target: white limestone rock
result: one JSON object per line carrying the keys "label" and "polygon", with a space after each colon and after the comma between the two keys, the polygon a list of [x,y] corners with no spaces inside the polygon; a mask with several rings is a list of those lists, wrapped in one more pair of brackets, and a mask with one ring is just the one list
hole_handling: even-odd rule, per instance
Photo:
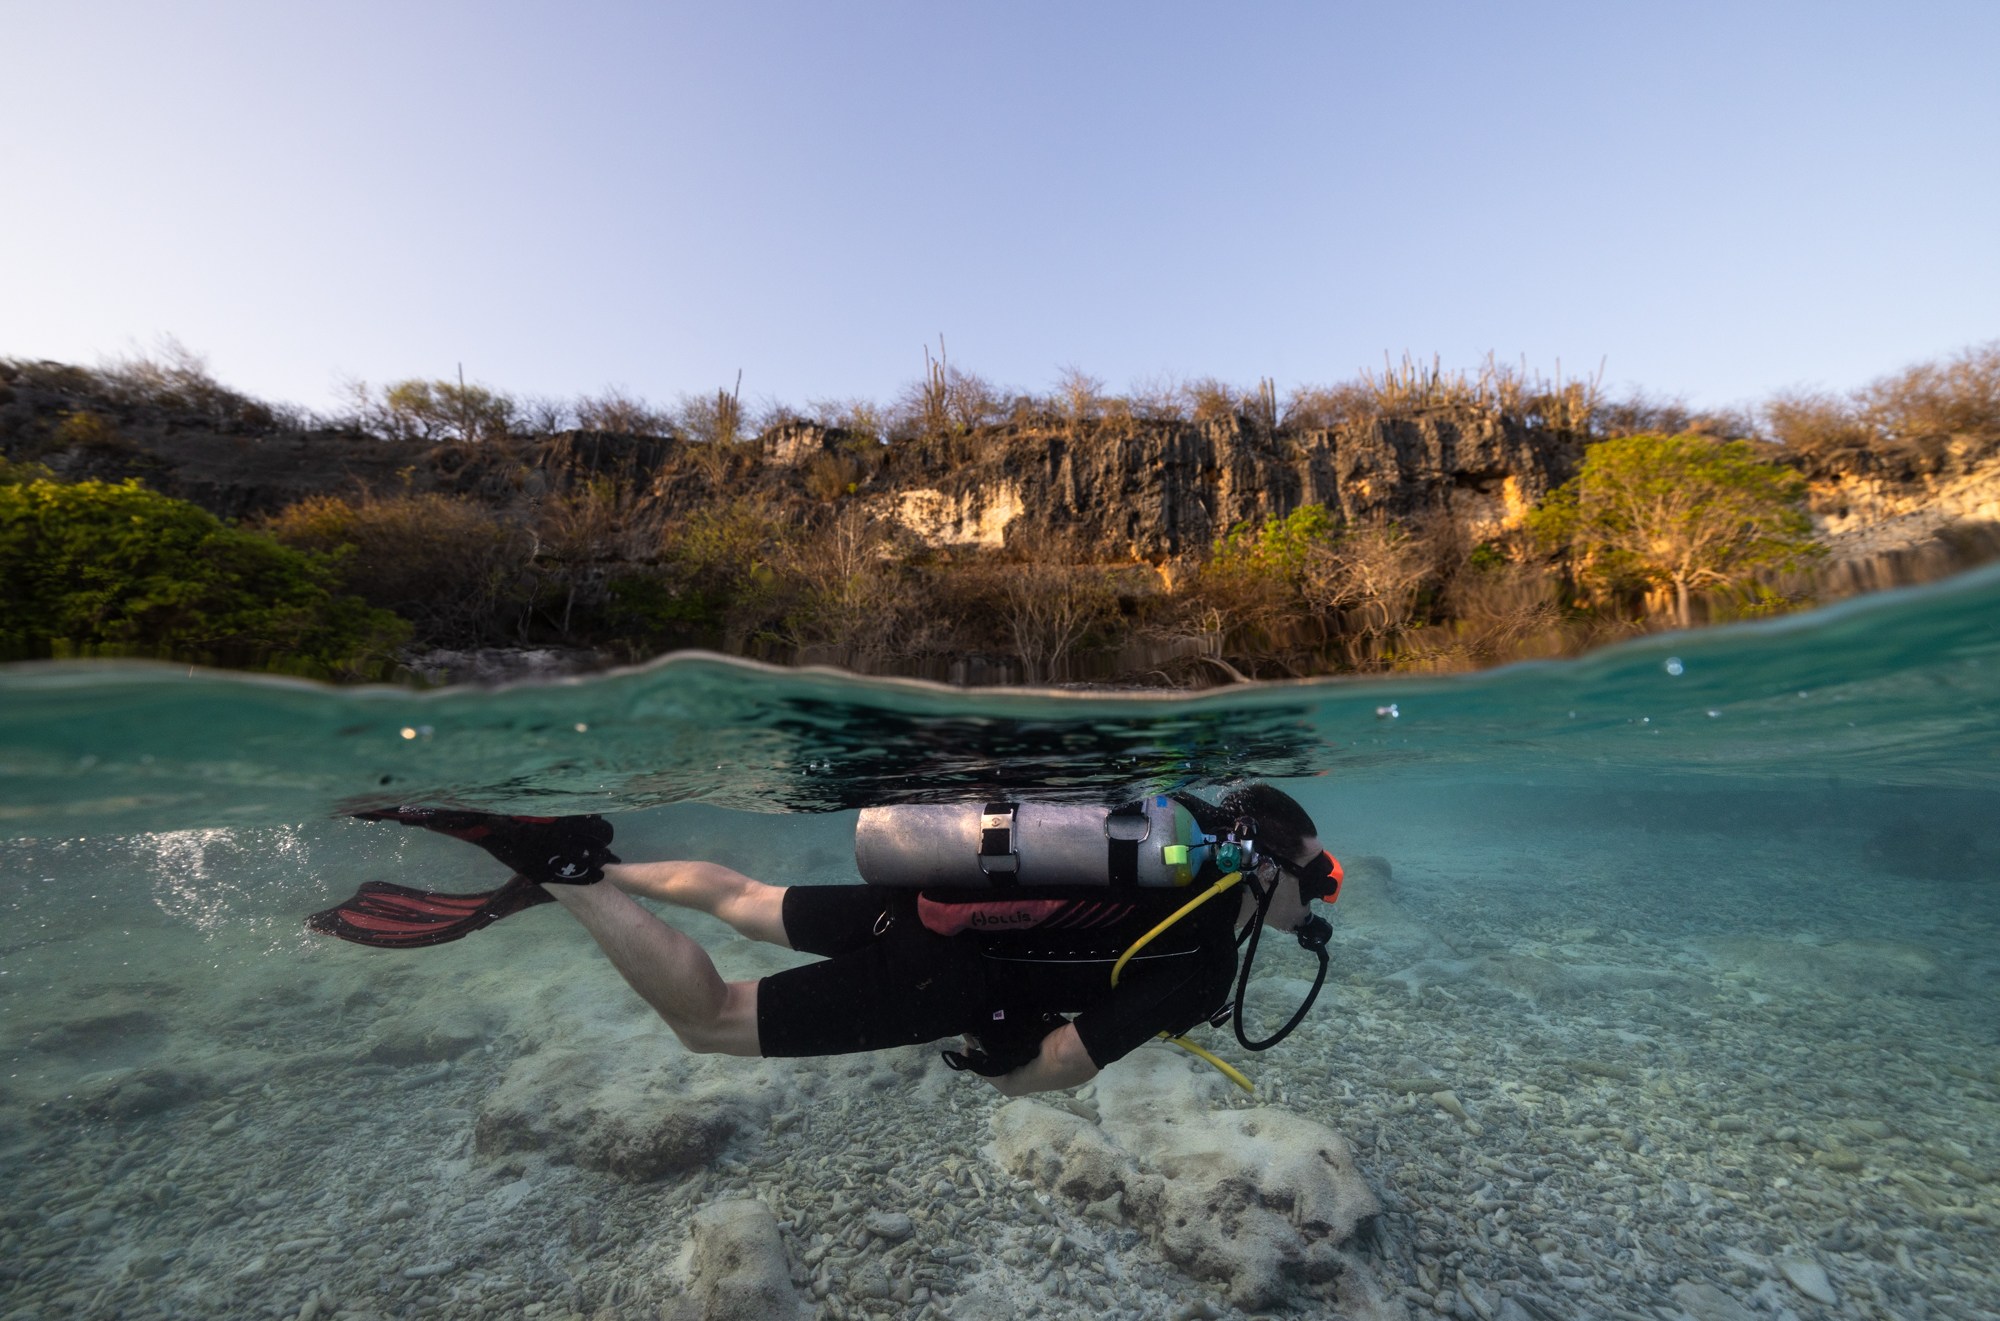
{"label": "white limestone rock", "polygon": [[790,1266],[775,1218],[764,1202],[752,1198],[716,1201],[695,1212],[689,1261],[690,1292],[699,1307],[701,1321],[790,1321],[802,1314],[802,1302],[792,1282]]}
{"label": "white limestone rock", "polygon": [[1194,1278],[1218,1286],[1232,1304],[1247,1310],[1341,1300],[1344,1311],[1367,1311],[1373,1286],[1358,1260],[1340,1249],[1362,1222],[1380,1211],[1379,1203],[1358,1172],[1346,1140],[1336,1131],[1287,1111],[1266,1107],[1220,1109],[1220,1084],[1164,1051],[1147,1050],[1123,1060],[1097,1080],[1100,1123],[1031,1099],[1011,1102],[995,1114],[995,1154],[1006,1169],[1076,1203],[1080,1210],[1118,1196],[1128,1222],[1145,1234],[1167,1259]]}

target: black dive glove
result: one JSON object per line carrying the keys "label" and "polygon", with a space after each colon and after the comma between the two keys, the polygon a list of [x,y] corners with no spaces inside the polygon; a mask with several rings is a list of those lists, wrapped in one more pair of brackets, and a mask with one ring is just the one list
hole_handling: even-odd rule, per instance
{"label": "black dive glove", "polygon": [[598,815],[551,817],[512,816],[414,806],[351,813],[360,820],[393,821],[430,830],[478,845],[520,876],[541,884],[590,884],[604,879],[603,865],[621,861],[608,847],[613,837],[613,826]]}
{"label": "black dive glove", "polygon": [[1017,1060],[1002,1059],[994,1056],[975,1044],[968,1043],[970,1048],[966,1051],[944,1050],[940,1052],[941,1058],[952,1071],[969,1071],[987,1078],[1001,1076],[1024,1064],[1033,1055]]}
{"label": "black dive glove", "polygon": [[944,1050],[939,1053],[946,1065],[954,1071],[971,1071],[983,1077],[996,1077],[1012,1072],[1039,1057],[1042,1041],[1049,1033],[1067,1024],[1070,1020],[1059,1014],[1045,1013],[1040,1016],[1031,1030],[1014,1032],[990,1042],[968,1034],[965,1051]]}

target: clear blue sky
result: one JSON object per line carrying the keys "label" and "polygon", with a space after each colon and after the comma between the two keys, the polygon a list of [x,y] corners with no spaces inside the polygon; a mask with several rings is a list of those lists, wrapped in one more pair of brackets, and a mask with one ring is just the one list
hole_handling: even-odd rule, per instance
{"label": "clear blue sky", "polygon": [[1564,370],[1722,406],[1802,383],[1841,388],[2000,334],[2000,3],[1346,4],[269,4],[1,0],[0,354],[90,362],[176,335],[230,384],[272,398],[326,405],[340,377],[467,376],[521,393],[568,394],[615,384],[661,401],[743,379],[746,398],[888,397],[921,373],[923,344],[944,333],[954,361],[1005,386],[1040,390],[1071,363],[1121,386],[1167,374],[1328,383],[1407,351],[1473,367],[1488,353]]}

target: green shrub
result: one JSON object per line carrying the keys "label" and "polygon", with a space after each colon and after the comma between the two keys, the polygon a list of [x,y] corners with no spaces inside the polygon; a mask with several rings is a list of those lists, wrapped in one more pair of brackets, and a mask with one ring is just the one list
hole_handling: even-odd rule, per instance
{"label": "green shrub", "polygon": [[1339,534],[1336,516],[1323,505],[1307,504],[1281,519],[1270,519],[1260,525],[1240,525],[1215,542],[1211,555],[1194,579],[1191,603],[1205,620],[1226,632],[1228,652],[1255,666],[1258,660],[1269,659],[1286,672],[1296,672],[1301,649],[1311,651],[1324,641],[1323,622],[1307,597],[1312,568]]}
{"label": "green shrub", "polygon": [[4,455],[0,455],[0,486],[22,485],[39,480],[54,480],[54,473],[45,465],[31,461],[9,459]]}
{"label": "green shrub", "polygon": [[1240,524],[1216,543],[1209,567],[1219,573],[1272,577],[1295,582],[1303,572],[1315,547],[1325,545],[1337,532],[1337,523],[1332,511],[1322,504],[1305,504],[1282,519],[1269,520],[1260,525]]}
{"label": "green shrub", "polygon": [[110,453],[131,452],[136,448],[121,433],[115,424],[98,412],[85,409],[66,412],[51,434],[51,449],[78,448]]}
{"label": "green shrub", "polygon": [[350,676],[374,672],[409,631],[397,617],[335,592],[336,574],[328,558],[288,548],[266,537],[227,525],[195,506],[146,489],[135,481],[62,484],[40,479],[0,486],[0,582],[5,582],[5,613],[0,618],[0,653],[18,659],[70,654],[147,656]]}

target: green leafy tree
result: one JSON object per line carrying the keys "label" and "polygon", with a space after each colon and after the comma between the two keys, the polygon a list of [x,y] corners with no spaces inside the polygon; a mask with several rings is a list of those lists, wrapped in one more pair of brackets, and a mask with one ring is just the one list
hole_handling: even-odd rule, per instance
{"label": "green leafy tree", "polygon": [[1803,476],[1761,459],[1747,441],[1722,442],[1704,435],[1643,433],[1604,441],[1590,447],[1576,476],[1554,491],[1531,517],[1532,530],[1550,544],[1567,549],[1583,578],[1610,584],[1636,581],[1673,592],[1678,625],[1690,625],[1690,594],[1699,589],[1747,587],[1756,571],[1788,567],[1818,552],[1804,506],[1806,487]]}
{"label": "green leafy tree", "polygon": [[4,583],[4,612],[0,612],[0,654],[27,658],[71,653],[173,657],[341,675],[364,674],[406,635],[408,626],[395,616],[333,591],[336,568],[328,557],[298,551],[222,522],[198,507],[147,489],[137,483],[30,481],[0,484],[0,583]]}
{"label": "green leafy tree", "polygon": [[428,442],[455,439],[468,442],[504,440],[522,415],[518,402],[506,393],[454,381],[409,379],[388,383],[378,395],[363,382],[348,387],[366,422],[393,439]]}

